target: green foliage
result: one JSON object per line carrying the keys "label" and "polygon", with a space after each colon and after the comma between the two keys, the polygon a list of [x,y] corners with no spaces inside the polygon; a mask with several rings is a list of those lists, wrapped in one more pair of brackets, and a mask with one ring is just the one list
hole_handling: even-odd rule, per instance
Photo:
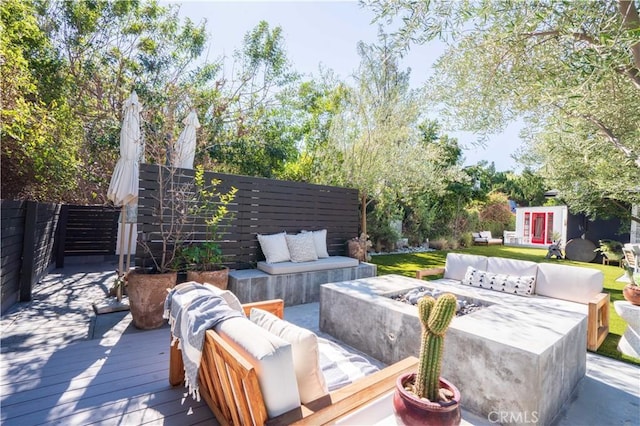
{"label": "green foliage", "polygon": [[208,184],[204,178],[204,170],[203,166],[197,166],[194,180],[196,196],[195,204],[190,209],[190,215],[194,218],[204,218],[206,229],[206,240],[199,243],[192,242],[185,246],[180,247],[180,255],[184,264],[187,269],[205,271],[210,271],[220,268],[224,261],[224,256],[219,244],[223,234],[221,227],[231,221],[235,216],[233,212],[229,210],[228,206],[234,200],[238,189],[232,186],[229,191],[224,193],[219,190],[220,180],[212,179]]}
{"label": "green foliage", "polygon": [[512,229],[511,226],[515,221],[514,215],[511,211],[508,204],[508,199],[505,194],[496,192],[489,194],[487,201],[479,208],[479,224],[480,230],[489,231],[496,237],[500,237],[505,230]]}
{"label": "green foliage", "polygon": [[27,198],[49,201],[61,201],[76,188],[77,157],[79,153],[79,123],[65,97],[69,82],[64,76],[64,65],[59,59],[50,41],[38,26],[33,2],[8,0],[0,3],[0,15],[2,26],[0,45],[2,87],[0,116],[3,124],[0,132],[2,169],[1,190],[3,198]]}
{"label": "green foliage", "polygon": [[535,168],[550,188],[558,189],[571,210],[593,216],[614,215],[629,218],[628,204],[640,202],[637,186],[640,164],[640,48],[638,2],[609,0],[594,2],[487,1],[479,2],[452,2],[439,0],[424,2],[379,0],[368,2],[382,21],[399,20],[398,41],[408,49],[411,42],[423,43],[438,37],[450,41],[450,48],[438,61],[428,89],[432,100],[442,107],[441,117],[448,125],[483,134],[493,133],[503,130],[508,122],[524,116],[528,126],[523,135],[527,142],[520,159]]}
{"label": "green foliage", "polygon": [[438,402],[439,398],[439,381],[442,364],[444,336],[456,313],[457,303],[456,296],[450,293],[446,293],[439,296],[437,300],[429,296],[424,297],[418,301],[418,316],[422,324],[422,334],[418,370],[415,381],[416,395],[421,398],[425,397],[433,402]]}

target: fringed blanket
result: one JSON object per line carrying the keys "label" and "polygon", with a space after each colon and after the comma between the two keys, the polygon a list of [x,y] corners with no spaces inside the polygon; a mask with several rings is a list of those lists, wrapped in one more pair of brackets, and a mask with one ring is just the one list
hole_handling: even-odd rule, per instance
{"label": "fringed blanket", "polygon": [[173,338],[171,344],[178,344],[178,348],[181,349],[185,372],[185,384],[188,388],[188,392],[198,401],[200,400],[198,381],[198,372],[200,365],[205,334],[206,330],[212,328],[220,322],[230,318],[243,316],[241,312],[231,309],[223,298],[217,295],[212,287],[192,282],[188,282],[177,286],[169,292],[164,304],[164,318],[169,320]]}

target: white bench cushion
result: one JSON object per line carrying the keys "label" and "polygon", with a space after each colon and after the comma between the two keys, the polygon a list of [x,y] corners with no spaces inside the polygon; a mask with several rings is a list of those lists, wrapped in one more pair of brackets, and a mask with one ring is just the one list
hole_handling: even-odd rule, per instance
{"label": "white bench cushion", "polygon": [[273,264],[268,263],[264,261],[258,262],[257,269],[261,270],[271,275],[288,274],[333,269],[352,267],[356,267],[359,265],[359,261],[350,257],[336,256],[332,256],[327,258],[322,258],[314,261],[306,262],[284,262]]}
{"label": "white bench cushion", "polygon": [[215,331],[247,360],[256,370],[260,387],[269,418],[275,417],[300,406],[300,400],[294,368],[291,344],[255,324],[245,317],[238,317],[229,319],[220,323],[215,327]]}

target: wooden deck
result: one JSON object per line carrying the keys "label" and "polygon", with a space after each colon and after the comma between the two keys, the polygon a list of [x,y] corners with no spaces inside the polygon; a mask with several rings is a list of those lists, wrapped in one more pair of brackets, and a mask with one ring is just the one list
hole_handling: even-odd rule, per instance
{"label": "wooden deck", "polygon": [[[103,300],[106,283],[114,274],[109,266],[98,272],[81,273],[79,268],[65,268],[65,274],[51,274],[35,289],[33,302],[18,305],[1,319],[2,341],[0,381],[1,424],[6,425],[28,425],[51,424],[78,425],[100,424],[109,425],[138,425],[149,424],[178,425],[217,424],[209,408],[202,402],[197,402],[187,396],[184,387],[171,388],[168,381],[169,349],[169,327],[148,331],[137,331],[130,323],[130,316],[125,312],[95,316],[92,309],[92,302]],[[86,265],[85,270],[95,271],[94,265]]]}

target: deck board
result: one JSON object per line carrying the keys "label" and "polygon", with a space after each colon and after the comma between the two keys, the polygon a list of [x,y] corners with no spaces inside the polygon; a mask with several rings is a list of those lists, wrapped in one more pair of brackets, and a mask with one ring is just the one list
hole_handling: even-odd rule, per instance
{"label": "deck board", "polygon": [[170,332],[168,325],[156,330],[138,331],[131,324],[130,313],[118,313],[96,316],[91,305],[104,299],[104,285],[113,274],[113,266],[78,265],[74,268],[65,268],[64,273],[49,274],[34,290],[32,302],[19,304],[0,319],[2,343],[0,350],[0,423],[7,426],[16,425],[22,426],[46,424],[79,425],[175,425],[184,426],[200,424],[217,425],[215,418],[204,402],[198,402],[186,394],[185,387],[170,387],[168,380]]}
{"label": "deck board", "polygon": [[0,355],[2,366],[2,424],[7,425],[33,425],[52,422],[64,424],[165,424],[188,425],[206,421],[210,423],[214,420],[209,408],[187,396],[184,387],[172,388],[168,382],[169,343],[168,328],[122,335],[120,339],[75,341],[66,347],[55,351],[24,353],[16,357],[14,353]]}

